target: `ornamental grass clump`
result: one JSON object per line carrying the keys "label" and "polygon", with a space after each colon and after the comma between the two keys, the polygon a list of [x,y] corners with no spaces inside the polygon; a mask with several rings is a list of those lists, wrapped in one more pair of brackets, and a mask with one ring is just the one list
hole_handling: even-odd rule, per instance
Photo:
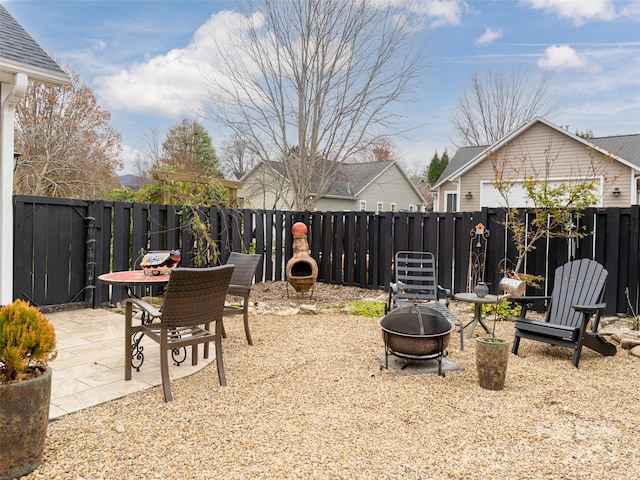
{"label": "ornamental grass clump", "polygon": [[54,327],[45,315],[25,301],[19,299],[10,304],[0,307],[0,383],[5,384],[24,381],[40,375],[49,361],[53,360],[57,354],[55,350],[56,344]]}

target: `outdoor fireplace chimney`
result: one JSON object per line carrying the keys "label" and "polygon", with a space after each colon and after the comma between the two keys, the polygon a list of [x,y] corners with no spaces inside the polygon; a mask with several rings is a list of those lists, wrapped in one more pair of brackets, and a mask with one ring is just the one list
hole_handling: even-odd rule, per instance
{"label": "outdoor fireplace chimney", "polygon": [[307,237],[307,226],[301,222],[297,222],[292,226],[293,240],[293,257],[287,262],[285,271],[287,280],[296,291],[300,293],[308,292],[312,287],[317,279],[318,269],[315,259],[311,257]]}

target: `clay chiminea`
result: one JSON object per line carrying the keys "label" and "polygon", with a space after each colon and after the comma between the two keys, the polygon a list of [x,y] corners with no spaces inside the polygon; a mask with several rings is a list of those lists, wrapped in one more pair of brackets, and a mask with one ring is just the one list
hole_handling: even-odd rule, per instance
{"label": "clay chiminea", "polygon": [[293,257],[287,262],[285,272],[288,281],[297,292],[302,293],[308,292],[312,287],[317,279],[318,269],[315,259],[311,257],[307,237],[307,226],[301,222],[297,222],[292,226],[293,240]]}

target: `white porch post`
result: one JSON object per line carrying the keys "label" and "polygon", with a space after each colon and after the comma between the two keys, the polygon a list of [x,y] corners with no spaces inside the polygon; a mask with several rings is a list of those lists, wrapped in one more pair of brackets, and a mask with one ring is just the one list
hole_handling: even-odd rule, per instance
{"label": "white porch post", "polygon": [[14,146],[14,117],[15,107],[25,95],[28,83],[28,77],[23,73],[16,73],[14,77],[13,83],[0,82],[0,216],[0,305],[5,305],[13,301],[13,243],[14,239],[13,222],[13,206],[12,202],[13,192]]}

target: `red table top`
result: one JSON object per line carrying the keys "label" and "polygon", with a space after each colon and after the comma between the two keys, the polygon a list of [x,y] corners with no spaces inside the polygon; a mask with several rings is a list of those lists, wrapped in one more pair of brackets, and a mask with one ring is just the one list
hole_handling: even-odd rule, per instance
{"label": "red table top", "polygon": [[142,270],[136,270],[134,271],[125,271],[113,272],[100,275],[97,279],[105,283],[114,284],[132,285],[136,284],[140,285],[147,284],[159,284],[168,283],[170,276],[169,274],[155,276],[151,275],[145,275]]}

